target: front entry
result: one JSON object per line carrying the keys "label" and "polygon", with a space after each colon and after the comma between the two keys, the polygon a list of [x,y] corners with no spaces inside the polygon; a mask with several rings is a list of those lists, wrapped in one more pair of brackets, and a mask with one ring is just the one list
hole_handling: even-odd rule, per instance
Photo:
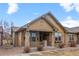
{"label": "front entry", "polygon": [[[50,35],[51,32],[40,32],[40,39],[41,45],[43,45],[44,47],[45,42],[44,44],[45,39],[47,42],[47,46],[51,46],[52,40],[51,42],[52,38],[52,37]],[[51,39],[49,38],[51,37]]]}

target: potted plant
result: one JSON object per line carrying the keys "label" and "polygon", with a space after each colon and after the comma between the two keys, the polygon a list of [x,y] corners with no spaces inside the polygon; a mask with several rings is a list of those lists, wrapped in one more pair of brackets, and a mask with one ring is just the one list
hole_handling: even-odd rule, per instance
{"label": "potted plant", "polygon": [[43,46],[41,45],[40,44],[37,48],[38,51],[43,51]]}
{"label": "potted plant", "polygon": [[62,48],[66,47],[65,46],[65,44],[64,43],[60,43],[59,47]]}
{"label": "potted plant", "polygon": [[29,48],[28,46],[24,48],[24,52],[27,53],[31,52],[30,51],[30,46]]}
{"label": "potted plant", "polygon": [[70,46],[72,47],[76,47],[76,42],[72,41],[71,42]]}

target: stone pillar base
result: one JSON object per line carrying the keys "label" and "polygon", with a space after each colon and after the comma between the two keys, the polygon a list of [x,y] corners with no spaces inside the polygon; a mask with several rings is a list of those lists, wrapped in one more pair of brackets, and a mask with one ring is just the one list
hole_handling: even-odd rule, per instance
{"label": "stone pillar base", "polygon": [[44,43],[44,47],[47,48],[47,40],[45,40]]}

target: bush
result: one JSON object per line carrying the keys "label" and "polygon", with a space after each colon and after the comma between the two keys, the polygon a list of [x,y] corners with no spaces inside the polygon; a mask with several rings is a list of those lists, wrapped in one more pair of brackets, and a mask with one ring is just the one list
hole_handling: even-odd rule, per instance
{"label": "bush", "polygon": [[41,45],[40,44],[37,48],[38,51],[43,51],[43,46]]}
{"label": "bush", "polygon": [[60,46],[58,47],[63,48],[65,47],[65,44],[64,43],[60,43]]}
{"label": "bush", "polygon": [[30,47],[25,47],[24,50],[25,53],[29,53],[30,51]]}
{"label": "bush", "polygon": [[70,46],[72,47],[76,47],[76,42],[72,41],[71,42]]}

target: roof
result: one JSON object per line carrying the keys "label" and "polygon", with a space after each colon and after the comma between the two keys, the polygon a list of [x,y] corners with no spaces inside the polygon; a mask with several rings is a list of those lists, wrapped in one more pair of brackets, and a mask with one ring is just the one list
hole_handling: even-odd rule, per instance
{"label": "roof", "polygon": [[74,33],[79,33],[79,27],[71,27],[73,28],[69,28],[68,31]]}
{"label": "roof", "polygon": [[25,25],[20,27],[15,31],[17,32],[23,30],[25,30],[27,28],[27,24],[25,24]]}
{"label": "roof", "polygon": [[12,29],[13,31],[17,31],[20,27],[12,27]]}
{"label": "roof", "polygon": [[[47,12],[49,13],[43,14],[43,15],[39,17],[27,24],[27,27],[31,24],[37,21],[42,18],[46,20],[48,22],[45,17],[48,15],[52,17],[55,22],[65,31],[67,30],[60,24],[60,22],[53,16],[54,15],[50,13],[52,12]],[[50,22],[49,23],[51,26]],[[53,25],[52,24],[52,26],[53,26]]]}
{"label": "roof", "polygon": [[48,12],[48,13],[43,16],[49,15],[53,18],[51,19],[54,20],[65,32],[66,30],[56,18],[56,16],[55,18],[53,14],[50,13],[52,12]]}
{"label": "roof", "polygon": [[[54,16],[55,15],[51,14],[51,12],[47,12],[49,13],[44,14],[41,16],[30,22],[22,26],[16,30],[15,28],[16,32],[22,30],[26,29],[29,25],[37,21],[42,18],[46,20],[46,16],[48,15],[52,17],[55,22],[64,30],[64,32],[74,33],[78,33],[79,31],[79,27],[75,27],[71,28],[65,27],[62,25],[61,24]],[[46,21],[49,23],[51,22]],[[50,23],[49,25],[51,25]],[[53,26],[53,25],[52,24],[52,26]]]}
{"label": "roof", "polygon": [[79,33],[79,27],[77,27],[69,28],[65,27],[66,30],[71,33]]}

